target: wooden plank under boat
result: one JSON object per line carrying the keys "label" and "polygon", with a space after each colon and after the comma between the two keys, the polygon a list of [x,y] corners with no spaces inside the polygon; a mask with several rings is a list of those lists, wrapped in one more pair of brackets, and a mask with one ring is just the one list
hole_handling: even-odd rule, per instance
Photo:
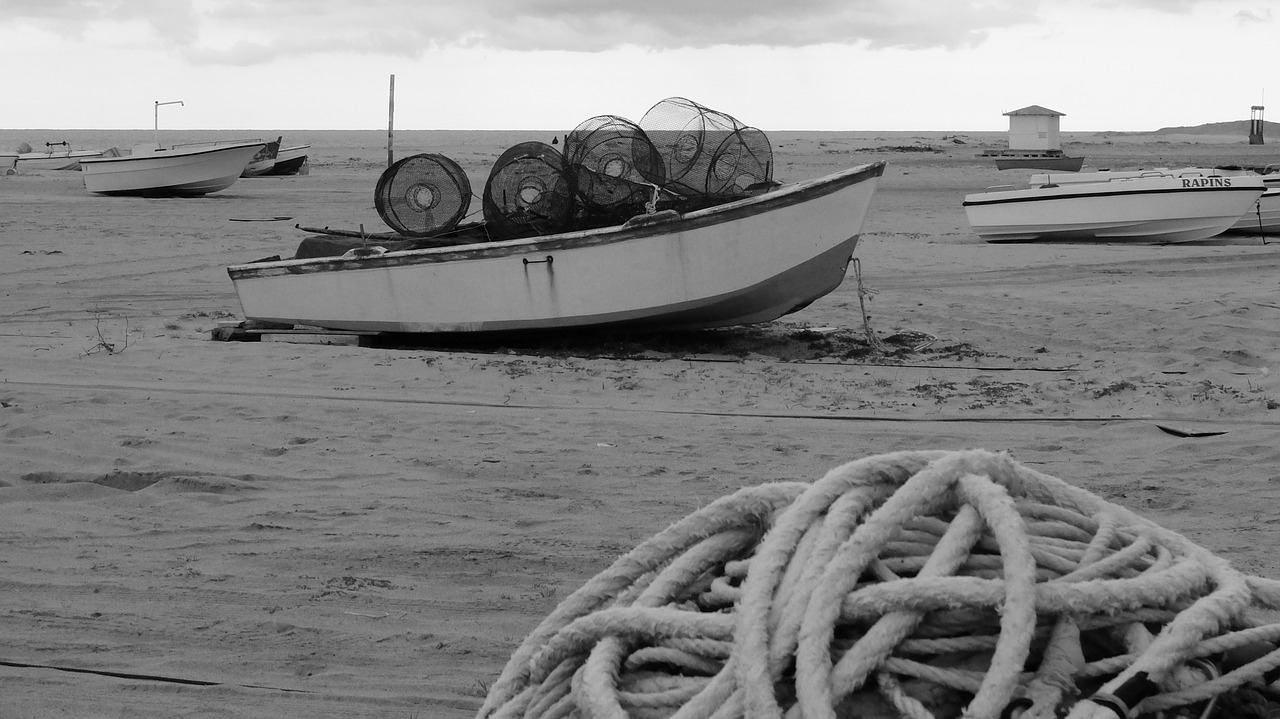
{"label": "wooden plank under boat", "polygon": [[1109,177],[1095,181],[1057,181],[1021,189],[997,189],[965,196],[963,206],[974,233],[988,242],[1066,241],[1091,241],[1157,243],[1197,241],[1218,235],[1236,223],[1265,191],[1261,176],[1202,174],[1147,173],[1136,177]]}
{"label": "wooden plank under boat", "polygon": [[843,281],[884,163],[878,162],[844,170],[822,178],[780,186],[760,194],[683,214],[664,212],[636,217],[624,225],[503,241],[395,251],[371,246],[337,257],[261,261],[227,268],[247,320],[311,326],[335,330],[405,333],[500,333],[582,328],[660,327],[667,329],[692,329],[764,322],[800,309],[838,287]]}

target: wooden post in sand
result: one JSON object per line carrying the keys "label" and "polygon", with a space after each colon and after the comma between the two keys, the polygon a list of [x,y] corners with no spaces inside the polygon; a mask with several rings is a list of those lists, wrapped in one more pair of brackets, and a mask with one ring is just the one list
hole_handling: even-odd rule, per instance
{"label": "wooden post in sand", "polygon": [[387,162],[389,168],[393,163],[393,127],[395,74],[390,74],[389,101],[388,137],[387,144]]}

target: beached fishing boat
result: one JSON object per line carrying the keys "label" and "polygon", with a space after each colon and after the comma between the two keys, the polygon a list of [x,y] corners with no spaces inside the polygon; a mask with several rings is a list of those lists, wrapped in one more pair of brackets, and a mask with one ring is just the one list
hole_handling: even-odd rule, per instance
{"label": "beached fishing boat", "polygon": [[282,137],[276,140],[268,142],[252,157],[241,173],[241,177],[255,177],[266,173],[274,167]]}
{"label": "beached fishing boat", "polygon": [[983,156],[992,157],[998,170],[1025,169],[1038,169],[1067,172],[1077,172],[1083,167],[1084,157],[1070,157],[1059,151],[1025,151],[1003,150],[983,152]]}
{"label": "beached fishing boat", "polygon": [[972,231],[988,242],[1064,241],[1087,241],[1165,243],[1202,240],[1220,234],[1237,222],[1262,195],[1265,189],[1261,176],[1226,175],[1207,170],[1183,173],[1147,171],[1134,177],[1100,172],[1093,181],[1076,175],[1050,175],[1044,184],[1021,189],[1005,186],[966,196],[963,203]]}
{"label": "beached fishing boat", "polygon": [[82,176],[86,190],[95,194],[159,196],[196,196],[219,191],[231,186],[240,176],[247,163],[266,144],[260,140],[233,144],[188,146],[165,148],[152,144],[136,145],[130,154],[117,157],[82,159]]}
{"label": "beached fishing boat", "polygon": [[622,327],[701,328],[764,322],[798,310],[838,287],[843,282],[884,162],[854,167],[822,178],[777,186],[737,200],[683,213],[668,210],[639,215],[620,225],[498,241],[390,251],[373,243],[359,243],[343,256],[260,261],[227,268],[247,320],[312,326],[336,330],[411,333],[476,333]]}
{"label": "beached fishing boat", "polygon": [[[75,171],[81,169],[81,161],[87,159],[119,156],[120,152],[116,147],[103,150],[71,150],[65,141],[56,143],[46,143],[46,151],[27,151],[18,153],[15,165],[17,171],[43,170],[64,171]],[[54,150],[55,146],[63,148]]]}
{"label": "beached fishing boat", "polygon": [[304,144],[280,148],[276,156],[273,166],[260,174],[260,176],[271,176],[292,175],[301,173],[307,164],[309,144]]}
{"label": "beached fishing boat", "polygon": [[1035,154],[1021,155],[1010,155],[996,156],[994,161],[998,170],[1027,169],[1039,169],[1068,172],[1077,172],[1083,167],[1084,157],[1071,157],[1063,155],[1039,155]]}

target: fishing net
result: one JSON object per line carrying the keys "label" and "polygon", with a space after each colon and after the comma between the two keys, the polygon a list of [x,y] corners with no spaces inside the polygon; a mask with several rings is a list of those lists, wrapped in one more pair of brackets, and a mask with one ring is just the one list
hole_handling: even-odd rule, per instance
{"label": "fishing net", "polygon": [[662,100],[647,111],[639,123],[662,158],[666,169],[665,187],[681,195],[692,196],[718,195],[737,183],[741,170],[756,161],[749,160],[754,155],[760,155],[764,163],[766,179],[771,171],[771,150],[765,158],[759,144],[762,140],[768,148],[768,141],[762,132],[748,128],[730,115],[710,109],[686,98],[674,97]]}
{"label": "fishing net", "polygon": [[557,233],[570,229],[574,209],[572,176],[562,154],[552,146],[539,142],[524,142],[508,148],[493,165],[483,194],[483,212],[489,235],[498,240]]}
{"label": "fishing net", "polygon": [[1099,497],[1018,464],[1006,455],[977,450],[905,452],[873,456],[836,468],[815,483],[783,482],[749,487],[715,501],[638,546],[561,603],[515,651],[478,712],[480,719],[519,717],[843,718],[936,717],[1115,719],[1119,717],[1264,717],[1277,706],[1265,689],[1280,673],[1280,626],[1255,616],[1280,607],[1280,582],[1247,576],[1185,538]]}
{"label": "fishing net", "polygon": [[376,211],[386,223],[400,234],[411,237],[425,237],[451,229],[466,215],[472,195],[470,183],[465,173],[457,163],[445,156],[436,154],[417,154],[402,159],[394,163],[383,172],[376,185],[374,196]]}

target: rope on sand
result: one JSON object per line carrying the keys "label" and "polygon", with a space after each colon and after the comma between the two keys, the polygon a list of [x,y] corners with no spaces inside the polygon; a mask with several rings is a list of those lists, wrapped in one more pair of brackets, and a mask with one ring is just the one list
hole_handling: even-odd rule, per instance
{"label": "rope on sand", "polygon": [[1256,610],[1280,608],[1280,582],[1248,576],[1178,534],[1055,478],[1019,465],[1006,454],[975,450],[905,452],[873,456],[835,468],[815,483],[765,483],[721,498],[637,546],[562,602],[515,651],[478,712],[481,719],[588,717],[674,719],[889,717],[992,717],[1107,719],[1176,710],[1187,716],[1208,715],[1221,695],[1269,684],[1280,663],[1280,626],[1256,619]]}

